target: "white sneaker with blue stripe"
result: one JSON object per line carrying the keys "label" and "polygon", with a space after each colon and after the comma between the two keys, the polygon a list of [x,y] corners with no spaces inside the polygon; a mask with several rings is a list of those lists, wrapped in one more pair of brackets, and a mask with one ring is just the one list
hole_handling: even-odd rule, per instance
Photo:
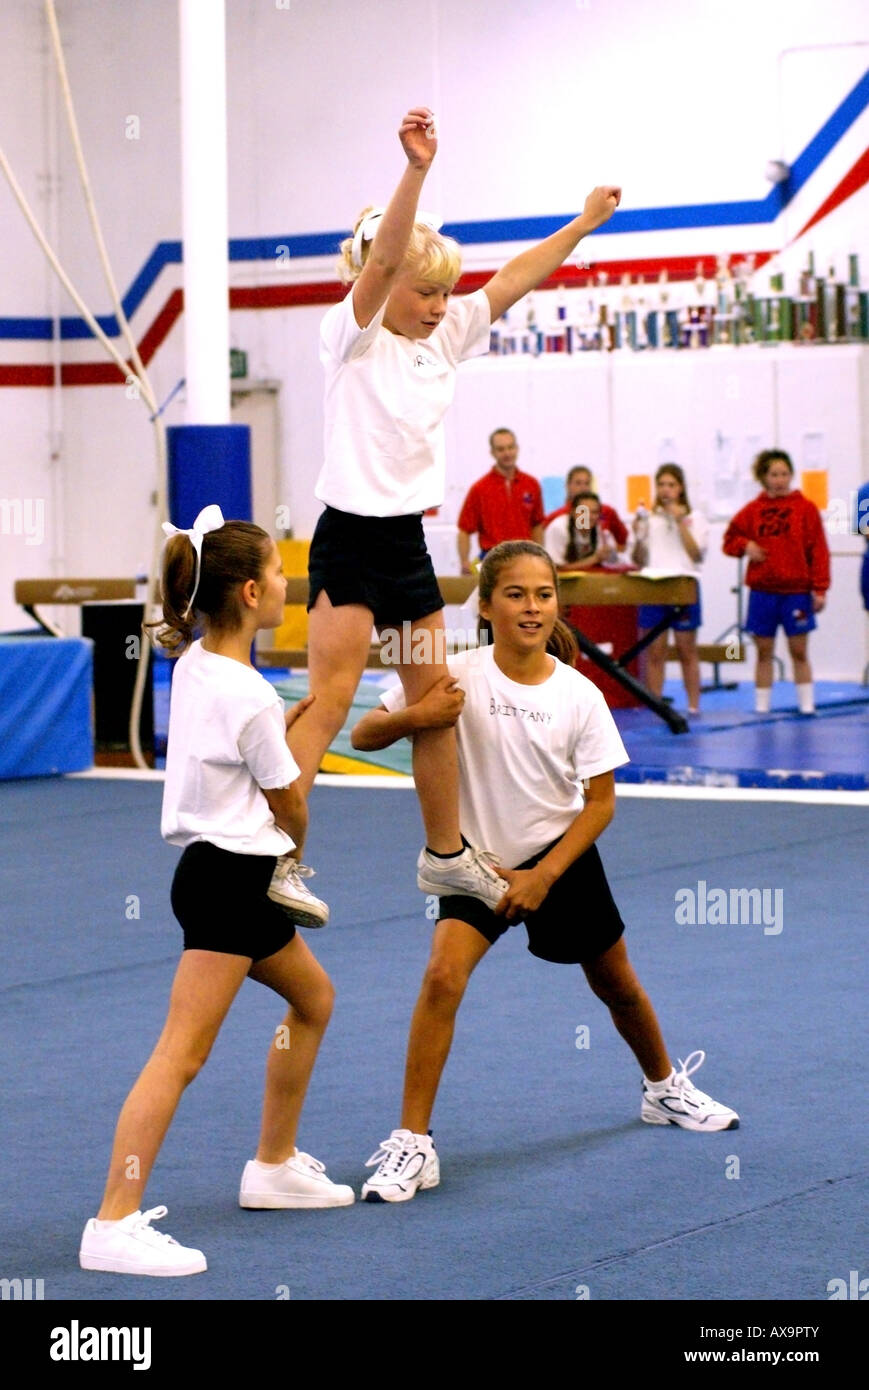
{"label": "white sneaker with blue stripe", "polygon": [[664,1083],[652,1083],[644,1078],[641,1117],[647,1123],[659,1125],[676,1125],[690,1130],[715,1132],[739,1128],[739,1117],[735,1111],[717,1102],[695,1087],[689,1077],[705,1062],[705,1052],[698,1050],[691,1053],[685,1062],[679,1061],[679,1070],[675,1069]]}
{"label": "white sneaker with blue stripe", "polygon": [[418,1191],[436,1187],[440,1181],[439,1161],[431,1137],[414,1133],[406,1129],[395,1129],[366,1163],[368,1167],[377,1165],[375,1172],[362,1187],[361,1196],[366,1202],[403,1202],[411,1199]]}

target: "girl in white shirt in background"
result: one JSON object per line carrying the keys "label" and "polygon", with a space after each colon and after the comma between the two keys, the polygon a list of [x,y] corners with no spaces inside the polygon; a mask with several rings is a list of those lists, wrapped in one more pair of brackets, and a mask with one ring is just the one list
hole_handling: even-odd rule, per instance
{"label": "girl in white shirt in background", "polygon": [[[583,213],[545,240],[511,260],[480,291],[454,299],[450,297],[462,267],[458,243],[440,235],[417,209],[420,192],[438,147],[433,113],[421,106],[406,113],[398,133],[408,164],[388,206],[363,213],[342,249],[341,274],[353,284],[349,295],[325,315],[321,330],[321,357],[325,370],[325,460],[314,492],[325,505],[311,544],[308,643],[309,688],[317,699],[292,728],[290,743],[307,794],[328,747],[347,716],[366,663],[373,624],[383,637],[396,630],[403,658],[396,668],[409,702],[414,703],[447,672],[443,635],[443,603],[425,541],[422,513],[444,501],[445,463],[442,419],[453,396],[458,363],[488,351],[491,323],[562,264],[582,237],[609,219],[620,199],[618,188],[597,188],[587,197]],[[427,840],[418,862],[418,884],[424,892],[470,892],[495,905],[505,889],[484,852],[462,839],[458,811],[458,777],[453,729],[431,727],[414,741],[413,768]]]}
{"label": "girl in white shirt in background", "polygon": [[678,465],[667,463],[660,466],[655,475],[655,503],[651,513],[636,513],[633,524],[635,543],[632,554],[633,562],[641,567],[698,577],[698,600],[677,614],[673,605],[641,605],[638,610],[638,623],[641,633],[650,630],[665,616],[672,616],[672,623],[645,650],[645,683],[652,694],[660,698],[663,688],[668,640],[671,630],[680,661],[690,714],[699,714],[700,674],[697,652],[697,632],[702,622],[699,577],[708,539],[708,524],[703,514],[691,510],[683,470]]}
{"label": "girl in white shirt in background", "polygon": [[544,536],[543,545],[555,563],[557,570],[572,571],[617,565],[619,561],[618,549],[612,533],[600,524],[601,506],[599,495],[587,490],[578,494],[573,501],[572,510],[553,519],[547,527]]}
{"label": "girl in white shirt in background", "polygon": [[[332,983],[292,924],[322,925],[326,908],[312,897],[291,907],[268,896],[276,862],[303,838],[308,815],[297,768],[286,742],[287,729],[311,697],[286,714],[277,692],[250,664],[250,648],[256,632],[281,624],[286,590],[279,549],[264,530],[247,522],[224,522],[217,506],[202,511],[190,531],[173,533],[166,546],[162,584],[164,623],[157,640],[179,658],[173,674],[161,832],[170,843],[184,847],[172,881],[172,907],[184,931],[184,949],[174,977],[166,1023],[152,1054],[124,1104],[117,1125],[107,1184],[98,1217],[87,1221],[79,1251],[82,1268],[138,1275],[188,1275],[206,1270],[206,1256],[155,1230],[150,1222],[167,1214],[164,1206],[142,1212],[142,1193],[181,1096],[203,1065],[239,988],[248,976],[273,990],[291,1006],[269,1045],[260,1140],[255,1159],[245,1165],[239,1197],[240,1206],[257,1208],[330,1207],[353,1203],[353,1189],[330,1182],[321,1163],[295,1148],[296,1131],[311,1071],[331,1013]],[[194,622],[203,622],[204,636],[194,641]]]}
{"label": "girl in white shirt in background", "polygon": [[490,947],[513,923],[524,919],[532,954],[554,963],[581,964],[593,992],[608,1005],[615,1026],[634,1053],[643,1071],[641,1119],[709,1132],[738,1127],[738,1115],[697,1090],[689,1078],[705,1056],[693,1053],[677,1072],[672,1066],[651,1004],[631,966],[623,940],[624,926],[610,891],[595,842],[615,813],[614,769],[628,759],[603,695],[572,666],[576,652],[571,633],[558,619],[557,577],[551,559],[541,547],[523,541],[501,543],[487,555],[480,570],[480,616],[489,622],[495,643],[450,657],[450,674],[415,703],[406,704],[399,688],[385,692],[381,708],[367,712],[352,732],[355,747],[375,750],[426,728],[457,725],[462,823],[498,853],[509,888],[494,911],[478,899],[460,895],[442,896],[430,959],[411,1024],[401,1122],[368,1163],[377,1169],[361,1190],[366,1201],[402,1202],[439,1183],[439,1162],[428,1128],[441,1075],[451,1046],[456,1015],[470,976]]}

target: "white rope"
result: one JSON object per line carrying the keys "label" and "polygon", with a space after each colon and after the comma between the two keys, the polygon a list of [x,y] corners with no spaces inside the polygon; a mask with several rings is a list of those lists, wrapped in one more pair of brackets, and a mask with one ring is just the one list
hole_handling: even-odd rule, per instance
{"label": "white rope", "polygon": [[146,395],[146,401],[153,413],[157,409],[157,401],[121,303],[106,249],[86,167],[57,22],[54,0],[45,0],[45,6],[72,143],[87,208],[98,253],[116,316],[129,349],[131,358]]}
{"label": "white rope", "polygon": [[[0,148],[0,167],[35,237],[59,279],[93,333],[122,372],[126,384],[132,378],[138,385],[147,404],[156,411],[150,388],[117,351],[92,315],[56,257],[34,215],[1,147]],[[159,416],[155,421],[158,461],[158,523],[155,529],[155,540],[149,571],[144,616],[147,616],[155,588],[155,577],[158,570],[162,541],[159,525],[165,517],[165,484],[166,462],[165,428]],[[142,752],[138,728],[144,689],[147,662],[140,658],[132,697],[129,736],[130,745],[136,765],[144,769],[148,764]]]}
{"label": "white rope", "polygon": [[131,702],[128,739],[136,766],[143,768],[149,766],[141,750],[139,727],[147,673],[149,636],[144,624],[152,617],[153,597],[156,591],[163,544],[162,522],[169,517],[166,493],[167,453],[165,427],[154,392],[120,299],[106,248],[86,166],[53,0],[45,0],[45,7],[66,114],[81,184],[98,254],[108,288],[115,315],[127,344],[154,425],[157,460],[156,515],[152,551],[147,574],[139,659]]}
{"label": "white rope", "polygon": [[45,237],[9,164],[2,147],[0,147],[0,168],[6,177],[14,196],[15,196],[34,235],[59,278],[88,325],[122,372],[126,382],[131,375],[139,386],[144,387],[140,379],[106,336],[90,312],[73,284],[60,264]]}

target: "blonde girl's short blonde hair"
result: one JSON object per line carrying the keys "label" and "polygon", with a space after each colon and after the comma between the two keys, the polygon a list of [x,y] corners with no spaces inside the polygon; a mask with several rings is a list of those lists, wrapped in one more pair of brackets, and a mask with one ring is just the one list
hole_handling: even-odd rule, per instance
{"label": "blonde girl's short blonde hair", "polygon": [[[412,230],[403,267],[420,280],[434,284],[454,286],[461,273],[461,248],[453,238],[447,237],[418,221]],[[343,283],[352,283],[358,278],[370,252],[372,241],[363,241],[361,255],[362,265],[355,264],[352,254],[354,238],[360,225],[373,209],[370,205],[361,212],[354,225],[354,235],[341,242],[338,272]]]}

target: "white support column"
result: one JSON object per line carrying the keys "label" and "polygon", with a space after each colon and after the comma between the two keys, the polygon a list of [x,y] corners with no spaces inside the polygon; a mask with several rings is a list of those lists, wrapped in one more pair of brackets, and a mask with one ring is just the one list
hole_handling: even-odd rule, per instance
{"label": "white support column", "polygon": [[188,424],[227,424],[230,418],[229,355],[227,160],[225,21],[224,0],[179,0],[181,100],[185,365]]}

